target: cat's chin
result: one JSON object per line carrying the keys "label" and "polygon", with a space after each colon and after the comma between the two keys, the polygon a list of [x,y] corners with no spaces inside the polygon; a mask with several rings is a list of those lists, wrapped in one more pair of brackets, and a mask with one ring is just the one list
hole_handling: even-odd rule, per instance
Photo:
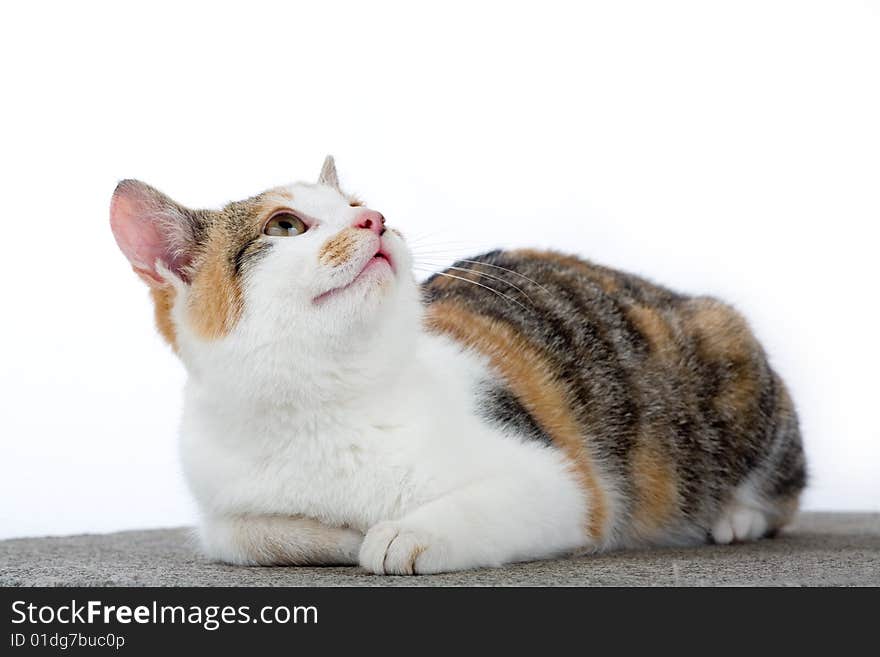
{"label": "cat's chin", "polygon": [[349,293],[374,283],[388,281],[394,277],[394,271],[388,256],[381,252],[371,258],[350,282],[342,286],[334,288],[320,294],[313,299],[314,304],[319,305],[336,298],[344,296]]}

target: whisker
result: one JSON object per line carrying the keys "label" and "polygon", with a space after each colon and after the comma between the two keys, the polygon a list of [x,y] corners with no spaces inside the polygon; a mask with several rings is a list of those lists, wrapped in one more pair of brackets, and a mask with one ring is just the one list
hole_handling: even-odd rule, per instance
{"label": "whisker", "polygon": [[532,303],[534,303],[533,301],[525,290],[509,281],[499,276],[494,276],[490,274],[473,269],[454,266],[446,268],[460,271],[472,273],[489,278],[490,279],[499,281],[514,288],[522,294]]}
{"label": "whisker", "polygon": [[470,279],[443,272],[434,272],[434,274],[470,283],[477,286],[485,289],[511,302],[516,304],[528,312],[529,308],[517,300],[503,293],[496,289]]}
{"label": "whisker", "polygon": [[513,274],[535,285],[551,296],[554,294],[546,287],[534,280],[515,270],[500,266],[484,262],[466,259],[462,259],[459,261],[474,264],[478,264],[502,270]]}
{"label": "whisker", "polygon": [[[495,268],[512,274],[536,286],[552,297],[554,293],[546,287],[533,279],[515,270],[485,262],[462,258],[459,258],[455,261]],[[425,256],[414,256],[414,259],[425,261]],[[445,258],[437,257],[434,260],[442,260]],[[430,263],[424,262],[422,263],[430,266]],[[431,259],[429,255],[427,259]],[[449,257],[455,257],[454,255]]]}

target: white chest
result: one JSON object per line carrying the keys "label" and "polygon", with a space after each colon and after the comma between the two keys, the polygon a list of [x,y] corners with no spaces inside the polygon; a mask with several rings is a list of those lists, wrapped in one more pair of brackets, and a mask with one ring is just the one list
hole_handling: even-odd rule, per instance
{"label": "white chest", "polygon": [[185,472],[197,499],[206,513],[307,515],[335,525],[347,525],[363,530],[381,519],[397,516],[432,493],[432,477],[424,461],[417,456],[419,439],[415,432],[396,429],[369,429],[331,434],[277,436],[249,435],[246,429],[230,436],[229,427],[224,431],[198,429],[192,425],[184,427],[182,449]]}

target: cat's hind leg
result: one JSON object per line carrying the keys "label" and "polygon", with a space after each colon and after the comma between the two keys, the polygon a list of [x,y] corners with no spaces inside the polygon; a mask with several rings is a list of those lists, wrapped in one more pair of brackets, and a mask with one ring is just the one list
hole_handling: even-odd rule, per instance
{"label": "cat's hind leg", "polygon": [[298,516],[251,515],[237,515],[206,518],[200,528],[200,538],[205,555],[212,559],[237,565],[262,566],[287,565],[353,565],[358,563],[358,553],[364,535],[350,528],[331,527],[311,518]]}
{"label": "cat's hind leg", "polygon": [[775,384],[778,394],[775,412],[775,429],[772,440],[768,445],[766,453],[744,482],[739,485],[711,528],[711,536],[716,543],[726,543],[751,540],[773,535],[792,520],[797,510],[799,498],[807,479],[805,459],[797,418],[789,395],[782,382],[776,377]]}
{"label": "cat's hind leg", "polygon": [[738,486],[731,500],[723,509],[711,527],[710,533],[714,543],[723,544],[755,540],[775,535],[780,528],[789,522],[796,511],[798,503],[798,495],[780,496],[767,495],[755,481],[751,480]]}

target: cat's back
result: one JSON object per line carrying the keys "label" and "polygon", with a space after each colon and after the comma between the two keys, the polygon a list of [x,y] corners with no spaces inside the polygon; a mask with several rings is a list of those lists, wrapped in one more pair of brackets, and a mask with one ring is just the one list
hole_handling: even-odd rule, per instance
{"label": "cat's back", "polygon": [[794,409],[784,385],[768,365],[766,355],[742,316],[720,300],[682,295],[639,277],[556,252],[496,251],[459,262],[423,283],[429,329],[445,334],[487,357],[500,377],[487,384],[480,400],[487,420],[563,449],[578,465],[584,484],[605,501],[592,531],[635,541],[690,534],[709,529],[723,508],[738,495],[791,501],[770,525],[781,524],[794,507],[805,478],[803,457]]}

